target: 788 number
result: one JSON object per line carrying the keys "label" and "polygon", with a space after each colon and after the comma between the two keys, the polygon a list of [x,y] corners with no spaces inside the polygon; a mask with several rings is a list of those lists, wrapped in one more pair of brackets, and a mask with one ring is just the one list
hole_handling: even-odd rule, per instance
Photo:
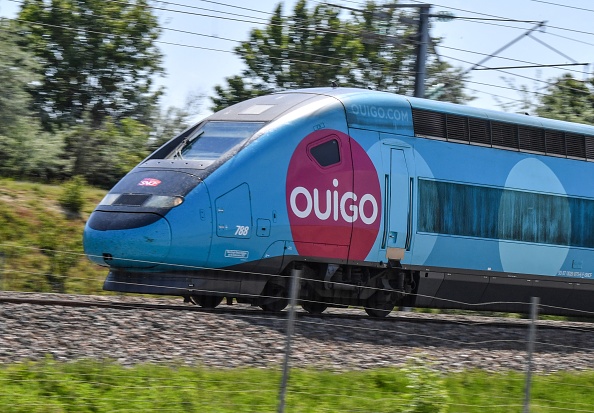
{"label": "788 number", "polygon": [[236,228],[235,235],[240,236],[247,236],[249,232],[249,226],[243,226],[237,225]]}

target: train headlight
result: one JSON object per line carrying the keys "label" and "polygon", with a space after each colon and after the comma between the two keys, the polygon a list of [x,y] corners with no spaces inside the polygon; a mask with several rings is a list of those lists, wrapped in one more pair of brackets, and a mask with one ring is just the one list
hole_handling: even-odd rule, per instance
{"label": "train headlight", "polygon": [[172,196],[152,195],[148,200],[144,202],[143,207],[160,208],[172,208],[177,206],[183,203],[183,198],[179,196]]}
{"label": "train headlight", "polygon": [[100,205],[115,206],[139,206],[151,208],[164,208],[166,209],[175,207],[183,203],[184,198],[180,196],[154,195],[138,194],[123,194],[111,193],[106,195],[100,203]]}

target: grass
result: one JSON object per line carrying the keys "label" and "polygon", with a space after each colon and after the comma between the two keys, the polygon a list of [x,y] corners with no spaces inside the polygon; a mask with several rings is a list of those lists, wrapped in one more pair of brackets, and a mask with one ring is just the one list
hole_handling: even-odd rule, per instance
{"label": "grass", "polygon": [[66,186],[62,185],[45,185],[34,183],[0,179],[0,289],[4,290],[46,292],[61,292],[85,294],[101,294],[101,286],[106,274],[106,270],[89,262],[83,254],[82,243],[82,234],[86,219],[107,191],[85,187],[82,194],[82,208],[80,214],[72,214],[60,205]]}
{"label": "grass", "polygon": [[[223,370],[184,366],[166,366],[151,364],[125,367],[109,362],[84,361],[60,363],[48,359],[41,362],[29,362],[0,366],[0,411],[20,413],[53,412],[214,412],[273,412],[277,410],[281,377],[279,370],[251,369]],[[524,376],[519,373],[489,373],[477,371],[440,376],[424,367],[410,366],[403,369],[381,369],[368,371],[336,372],[296,369],[291,370],[286,395],[286,413],[322,412],[402,412],[421,413],[462,412],[477,413],[522,411],[524,392]],[[542,413],[562,410],[575,411],[587,411],[594,403],[594,393],[590,390],[594,379],[594,372],[562,373],[534,377],[531,405],[531,413]]]}
{"label": "grass", "polygon": [[[446,385],[451,399],[450,410],[461,413],[469,413],[480,412],[484,413],[510,411],[521,412],[524,396],[525,376],[519,372],[489,373],[482,371],[474,371],[452,375],[446,378]],[[594,394],[591,387],[594,382],[594,371],[586,372],[563,372],[547,375],[533,376],[530,398],[531,412],[536,413],[563,411],[590,411],[594,403]]]}

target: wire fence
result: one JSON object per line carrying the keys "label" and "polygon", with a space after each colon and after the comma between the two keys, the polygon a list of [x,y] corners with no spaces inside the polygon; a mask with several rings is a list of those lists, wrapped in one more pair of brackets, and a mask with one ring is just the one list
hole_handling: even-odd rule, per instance
{"label": "wire fence", "polygon": [[[583,317],[546,317],[538,314],[545,306],[536,299],[525,303],[526,314],[397,308],[385,319],[368,318],[361,307],[330,307],[320,316],[307,314],[298,303],[298,289],[308,277],[296,270],[290,276],[289,305],[279,316],[233,300],[220,303],[225,312],[205,312],[178,297],[104,293],[100,291],[101,280],[76,271],[52,275],[67,278],[65,284],[72,287],[87,284],[99,286],[94,292],[79,295],[53,293],[47,274],[49,265],[22,269],[13,267],[11,258],[20,247],[2,244],[0,259],[0,300],[7,297],[32,297],[79,300],[102,300],[121,304],[116,308],[0,303],[0,405],[4,411],[126,411],[317,412],[509,412],[594,412],[594,360],[591,356],[594,339],[593,315],[582,311]],[[139,303],[187,305],[188,311],[135,307]],[[38,249],[25,249],[27,254],[40,254]],[[64,255],[81,255],[66,251],[55,252]],[[15,281],[26,277],[24,285]]]}

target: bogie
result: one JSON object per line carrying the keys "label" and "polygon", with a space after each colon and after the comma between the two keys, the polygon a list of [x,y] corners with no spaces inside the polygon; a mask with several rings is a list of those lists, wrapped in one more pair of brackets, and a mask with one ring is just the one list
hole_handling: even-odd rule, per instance
{"label": "bogie", "polygon": [[412,276],[408,273],[399,269],[389,269],[330,264],[320,264],[315,266],[310,263],[303,266],[304,279],[301,285],[301,305],[309,313],[321,313],[330,305],[335,304],[364,307],[369,314],[376,317],[382,317],[388,314],[397,303],[401,301],[412,288]]}

